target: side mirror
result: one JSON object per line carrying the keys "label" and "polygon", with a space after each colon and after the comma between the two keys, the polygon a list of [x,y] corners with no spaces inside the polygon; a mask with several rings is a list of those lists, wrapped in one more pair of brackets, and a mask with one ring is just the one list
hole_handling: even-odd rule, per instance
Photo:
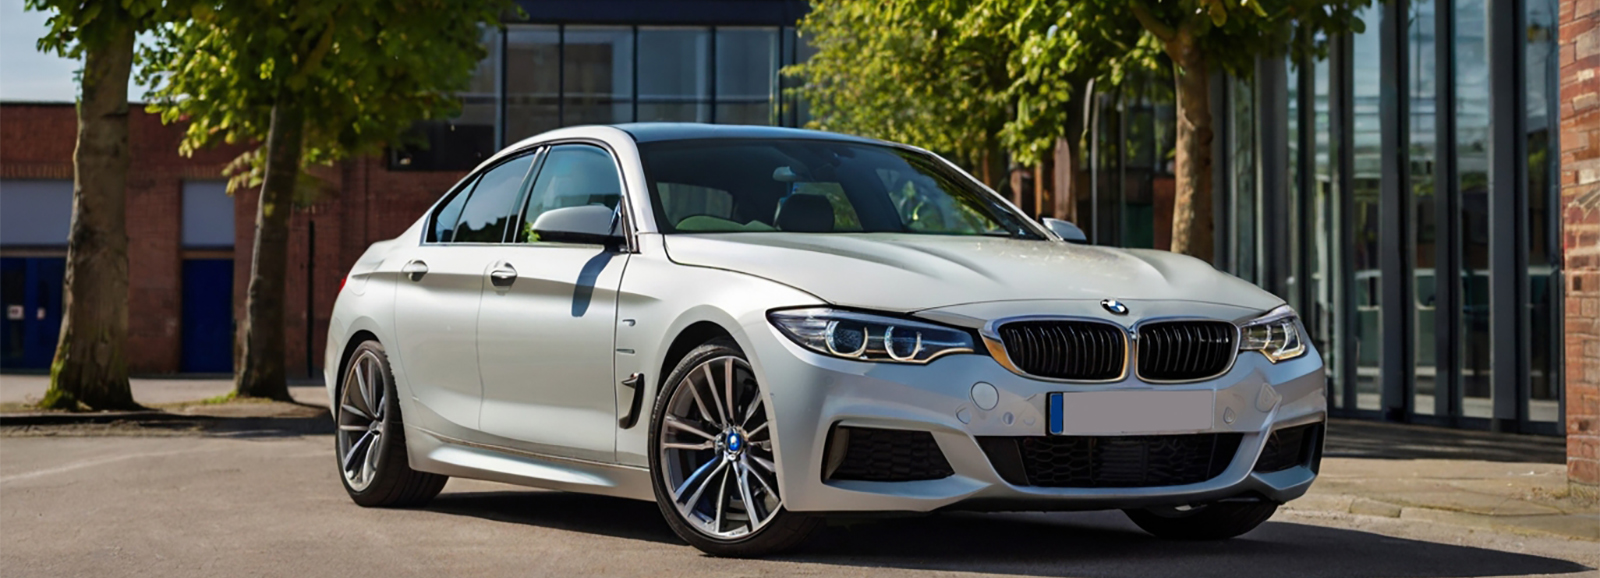
{"label": "side mirror", "polygon": [[1043,224],[1066,242],[1078,244],[1088,244],[1088,239],[1085,233],[1078,227],[1072,223],[1067,221],[1047,217],[1042,219]]}
{"label": "side mirror", "polygon": [[617,209],[598,205],[559,208],[546,211],[537,217],[530,228],[537,241],[546,241],[597,244],[611,244],[620,241],[621,237],[614,233]]}

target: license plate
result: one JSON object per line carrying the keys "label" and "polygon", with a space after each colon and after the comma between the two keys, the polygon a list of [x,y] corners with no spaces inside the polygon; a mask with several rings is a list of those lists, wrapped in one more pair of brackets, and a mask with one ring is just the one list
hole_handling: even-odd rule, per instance
{"label": "license plate", "polygon": [[1153,433],[1204,430],[1212,429],[1214,422],[1215,391],[1210,390],[1120,390],[1059,393],[1050,394],[1048,418],[1050,435],[1095,435]]}

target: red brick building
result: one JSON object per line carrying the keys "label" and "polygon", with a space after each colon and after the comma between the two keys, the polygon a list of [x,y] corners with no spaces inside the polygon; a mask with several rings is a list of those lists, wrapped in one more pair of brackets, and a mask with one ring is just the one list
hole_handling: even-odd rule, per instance
{"label": "red brick building", "polygon": [[1591,492],[1600,493],[1600,2],[1564,0],[1560,6],[1561,145],[1561,201],[1566,279],[1565,336],[1568,460],[1570,481],[1588,486]]}

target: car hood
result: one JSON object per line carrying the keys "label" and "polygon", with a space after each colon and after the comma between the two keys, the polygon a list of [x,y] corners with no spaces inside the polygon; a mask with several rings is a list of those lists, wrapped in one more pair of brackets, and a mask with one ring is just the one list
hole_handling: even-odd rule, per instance
{"label": "car hood", "polygon": [[958,304],[1016,300],[1098,300],[1110,298],[1125,300],[1185,300],[1267,310],[1281,304],[1282,300],[1245,281],[1219,271],[1197,259],[1164,251],[1108,248],[1047,241],[1000,238],[879,233],[863,234],[817,234],[762,232],[664,236],[667,255],[676,263],[747,273],[803,290],[835,305],[901,312],[909,312]]}

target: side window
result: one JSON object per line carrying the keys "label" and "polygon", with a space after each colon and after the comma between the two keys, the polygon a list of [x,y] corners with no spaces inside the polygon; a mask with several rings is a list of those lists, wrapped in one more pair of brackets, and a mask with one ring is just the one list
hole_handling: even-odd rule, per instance
{"label": "side window", "polygon": [[615,162],[607,151],[594,146],[584,145],[558,145],[549,150],[536,178],[529,197],[522,225],[516,236],[516,243],[533,242],[532,226],[543,213],[555,209],[586,206],[602,206],[614,210],[620,203],[622,188]]}
{"label": "side window", "polygon": [[460,187],[455,194],[437,208],[433,218],[433,222],[427,233],[427,243],[451,243],[462,209],[479,179],[475,178]]}
{"label": "side window", "polygon": [[458,225],[452,242],[498,243],[503,240],[507,224],[515,217],[515,204],[535,155],[525,155],[506,162],[485,173],[480,179],[462,210]]}

